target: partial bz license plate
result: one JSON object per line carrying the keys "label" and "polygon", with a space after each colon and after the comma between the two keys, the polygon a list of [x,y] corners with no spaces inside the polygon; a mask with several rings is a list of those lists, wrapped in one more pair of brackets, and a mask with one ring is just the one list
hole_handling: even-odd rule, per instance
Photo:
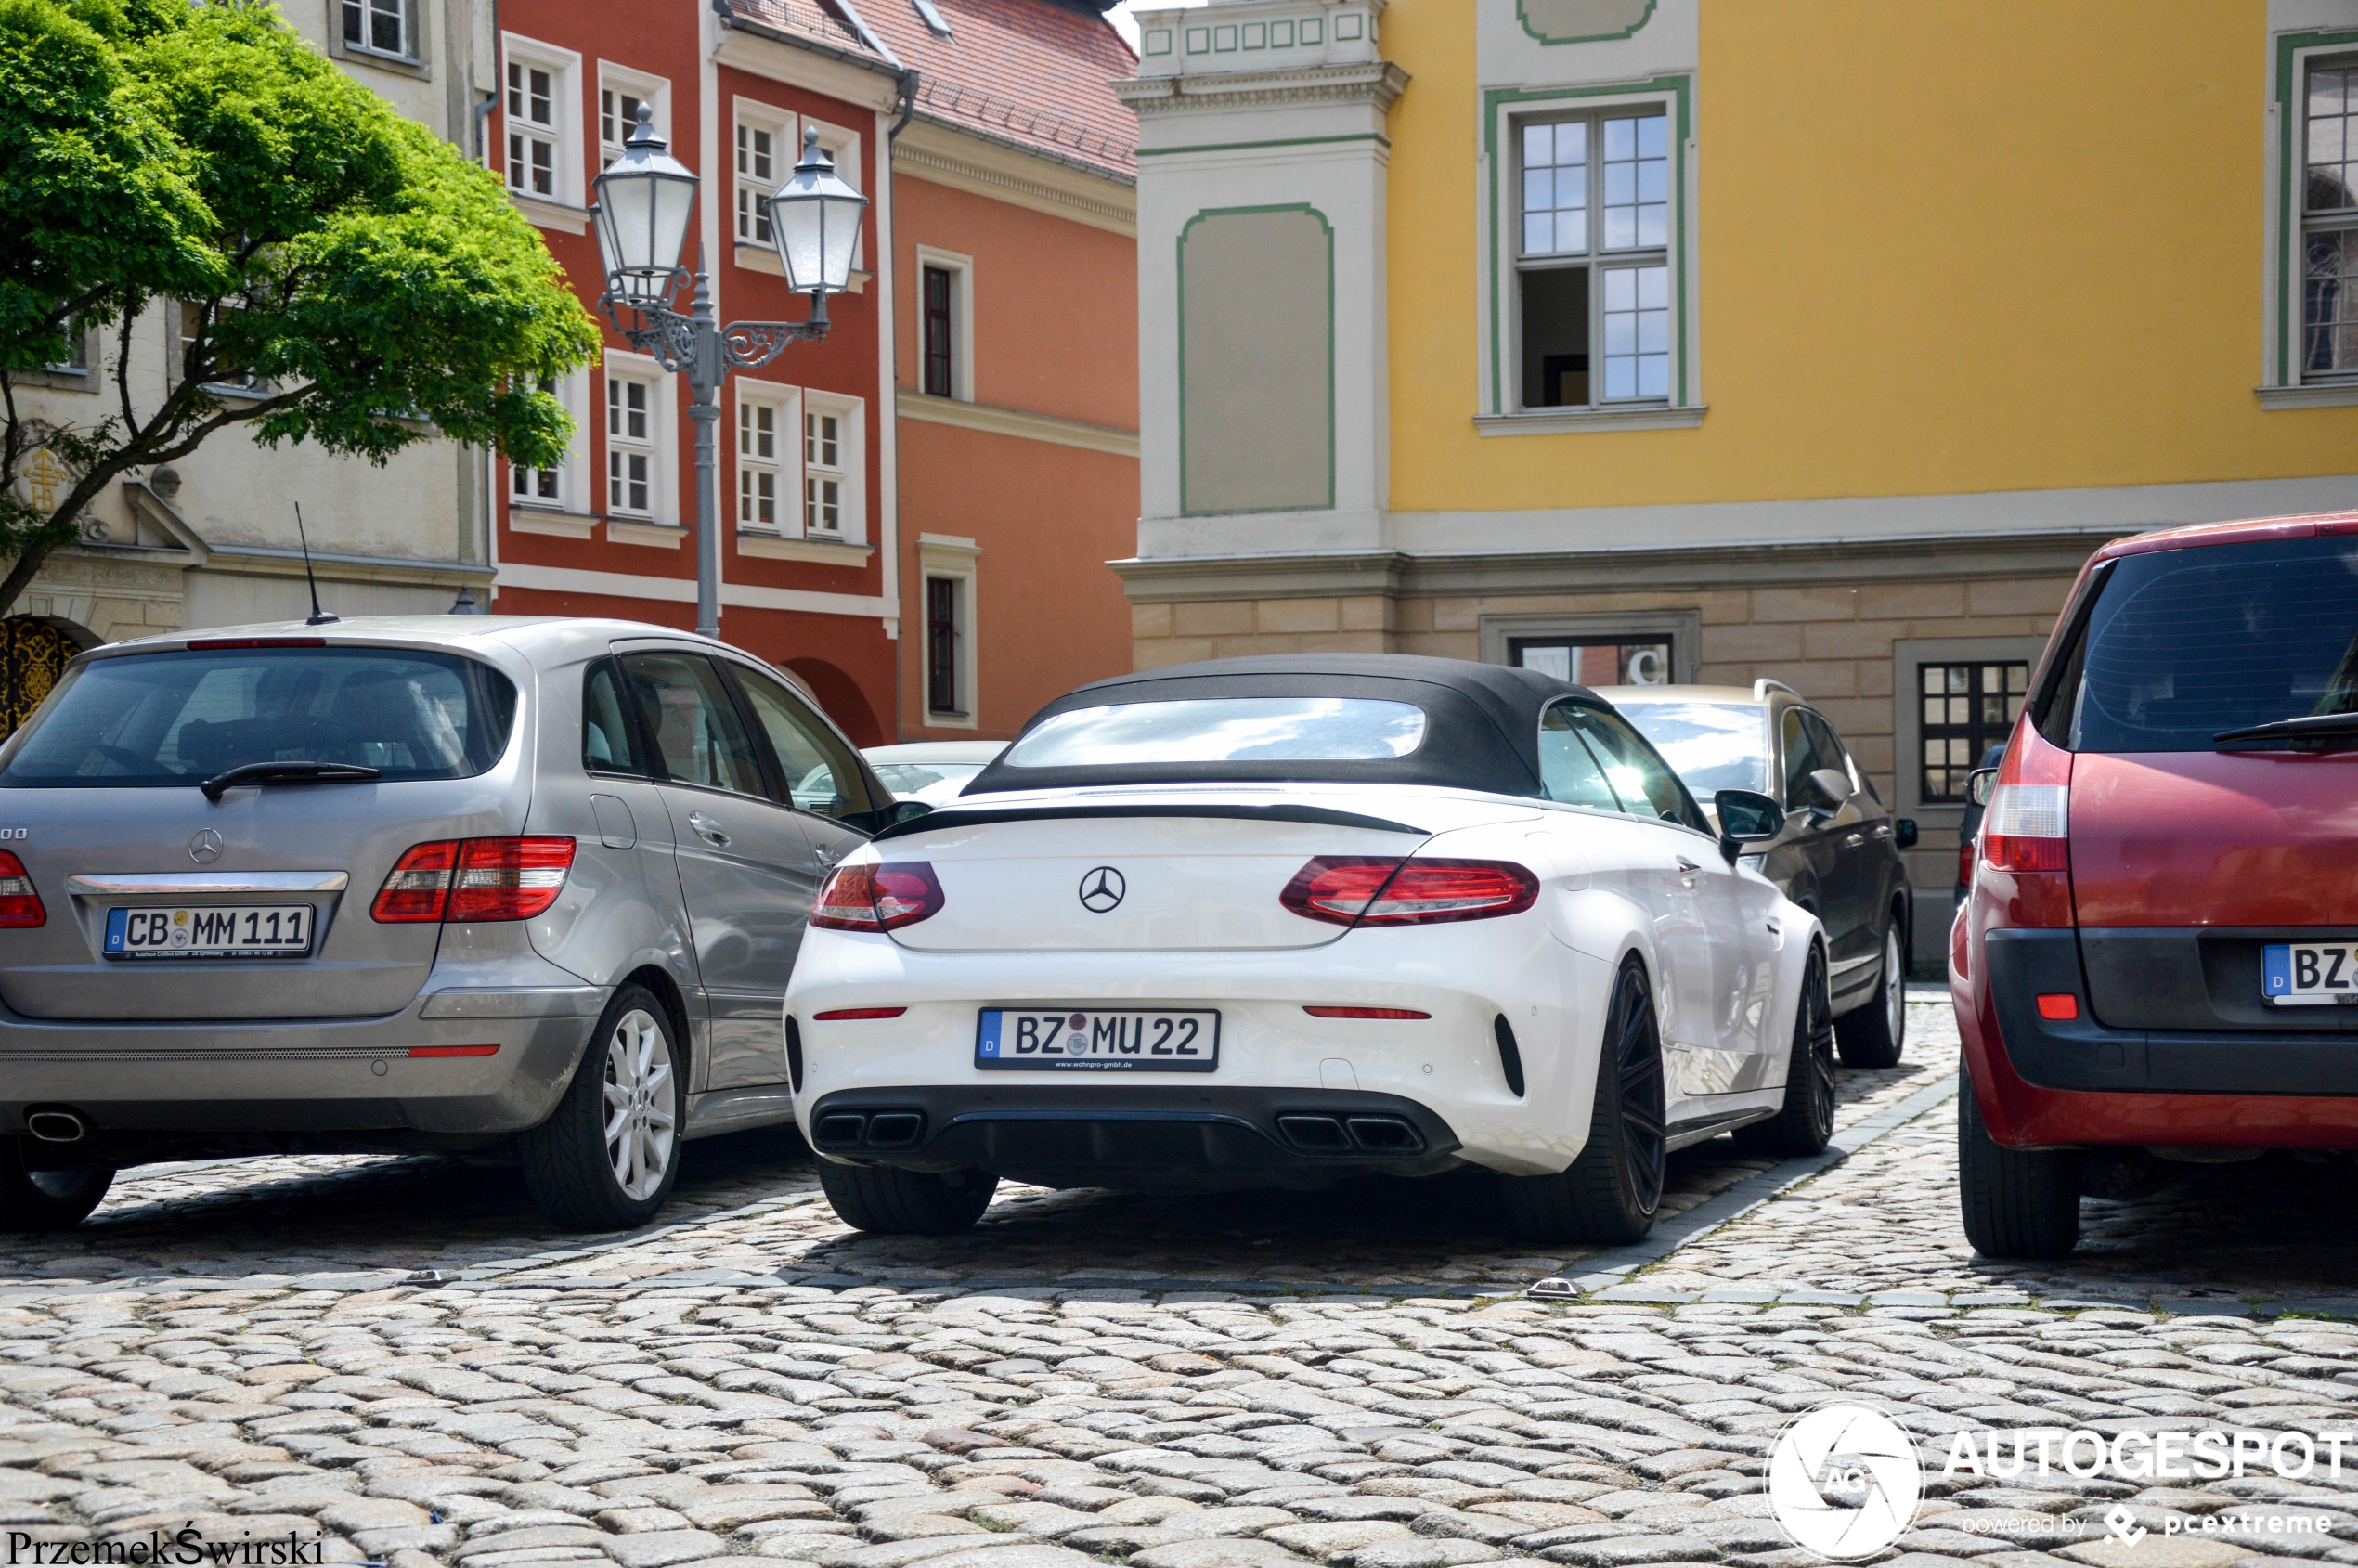
{"label": "partial bz license plate", "polygon": [[975,1061],[978,1069],[1091,1071],[1209,1072],[1217,1069],[1219,1015],[1216,1011],[1173,1010],[1050,1011],[984,1009],[979,1016]]}
{"label": "partial bz license plate", "polygon": [[2277,1006],[2358,1004],[2358,943],[2348,942],[2272,943],[2263,948],[2263,1001]]}
{"label": "partial bz license plate", "polygon": [[302,957],[311,952],[316,908],[307,904],[282,906],[156,906],[111,909],[108,914],[103,952],[109,959]]}

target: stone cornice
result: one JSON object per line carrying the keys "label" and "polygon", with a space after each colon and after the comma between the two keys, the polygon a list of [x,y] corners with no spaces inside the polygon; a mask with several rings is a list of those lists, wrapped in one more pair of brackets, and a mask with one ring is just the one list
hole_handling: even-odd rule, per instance
{"label": "stone cornice", "polygon": [[920,116],[890,148],[896,171],[1123,234],[1135,235],[1135,181],[980,137],[965,128]]}
{"label": "stone cornice", "polygon": [[1187,76],[1145,77],[1113,83],[1114,92],[1142,119],[1213,110],[1306,104],[1367,105],[1386,111],[1410,81],[1409,73],[1388,60],[1364,64]]}
{"label": "stone cornice", "polygon": [[1769,541],[1673,547],[1614,547],[1573,551],[1418,553],[1388,551],[1128,559],[1109,562],[1134,603],[1370,595],[1397,598],[1717,590],[1799,584],[1902,582],[2068,576],[2104,541],[2142,530],[2125,527]]}

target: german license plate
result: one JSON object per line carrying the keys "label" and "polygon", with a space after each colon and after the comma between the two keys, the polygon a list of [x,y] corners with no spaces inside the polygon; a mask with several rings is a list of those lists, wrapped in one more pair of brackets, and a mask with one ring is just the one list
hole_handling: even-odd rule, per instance
{"label": "german license plate", "polygon": [[1217,1069],[1219,1015],[1216,1011],[1170,1010],[1036,1010],[984,1009],[979,1016],[975,1059],[977,1069],[1085,1071],[1207,1072]]}
{"label": "german license plate", "polygon": [[2263,1001],[2277,1006],[2327,1005],[2358,1005],[2358,943],[2339,942],[2267,944],[2263,950]]}
{"label": "german license plate", "polygon": [[298,904],[283,906],[148,906],[113,909],[108,912],[103,952],[110,959],[304,957],[310,952],[315,921],[315,906]]}

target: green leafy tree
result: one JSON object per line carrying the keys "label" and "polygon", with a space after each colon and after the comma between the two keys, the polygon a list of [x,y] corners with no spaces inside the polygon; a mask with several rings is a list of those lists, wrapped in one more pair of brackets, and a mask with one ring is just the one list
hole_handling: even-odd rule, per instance
{"label": "green leafy tree", "polygon": [[[0,0],[0,559],[16,558],[0,584],[0,614],[15,603],[51,550],[74,539],[79,514],[121,475],[186,455],[221,430],[242,424],[265,446],[302,440],[380,464],[404,447],[439,435],[498,447],[524,465],[554,466],[571,440],[572,421],[541,380],[589,361],[599,338],[537,233],[509,204],[496,177],[352,81],[256,0]],[[71,334],[90,330],[114,339],[108,411],[88,425],[58,426],[20,409],[21,377],[69,357]],[[143,310],[161,300],[181,301],[181,332],[166,389],[139,395],[129,369],[134,329]],[[19,499],[17,481],[45,446],[72,476],[45,507]]]}

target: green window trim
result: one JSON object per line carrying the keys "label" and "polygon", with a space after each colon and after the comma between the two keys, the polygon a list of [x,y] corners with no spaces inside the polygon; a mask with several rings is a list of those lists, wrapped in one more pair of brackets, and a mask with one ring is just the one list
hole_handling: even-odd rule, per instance
{"label": "green window trim", "polygon": [[1691,407],[1689,383],[1690,339],[1688,284],[1691,270],[1686,219],[1690,195],[1687,173],[1687,148],[1691,136],[1691,76],[1670,73],[1641,82],[1591,86],[1529,89],[1498,88],[1484,92],[1484,154],[1488,168],[1488,261],[1490,390],[1488,415],[1509,412],[1503,396],[1503,363],[1508,346],[1504,334],[1501,209],[1516,198],[1501,161],[1500,130],[1515,109],[1604,97],[1640,99],[1653,94],[1668,94],[1673,124],[1671,141],[1676,149],[1669,254],[1672,270],[1675,383],[1669,408]]}
{"label": "green window trim", "polygon": [[[1336,503],[1336,361],[1334,231],[1330,218],[1307,201],[1198,210],[1183,227],[1176,240],[1175,342],[1177,363],[1177,456],[1181,516],[1240,515],[1263,512],[1333,510]],[[1305,213],[1319,221],[1327,241],[1327,494],[1323,507],[1308,508],[1291,506],[1199,512],[1190,509],[1186,495],[1187,461],[1186,408],[1185,253],[1189,235],[1198,224],[1209,218],[1247,215],[1265,213]]]}
{"label": "green window trim", "polygon": [[1527,12],[1525,0],[1517,0],[1516,10],[1518,21],[1527,35],[1545,46],[1624,40],[1633,36],[1652,19],[1659,0],[1648,0],[1644,10],[1636,21],[1621,31],[1582,35],[1559,37],[1544,33],[1532,24]]}
{"label": "green window trim", "polygon": [[2276,38],[2274,91],[2279,121],[2279,253],[2273,306],[2277,321],[2277,361],[2269,383],[2274,386],[2296,386],[2300,382],[2294,337],[2301,297],[2300,253],[2302,173],[2306,161],[2305,144],[2298,135],[2306,116],[2300,56],[2304,51],[2358,46],[2358,32],[2284,33]]}

